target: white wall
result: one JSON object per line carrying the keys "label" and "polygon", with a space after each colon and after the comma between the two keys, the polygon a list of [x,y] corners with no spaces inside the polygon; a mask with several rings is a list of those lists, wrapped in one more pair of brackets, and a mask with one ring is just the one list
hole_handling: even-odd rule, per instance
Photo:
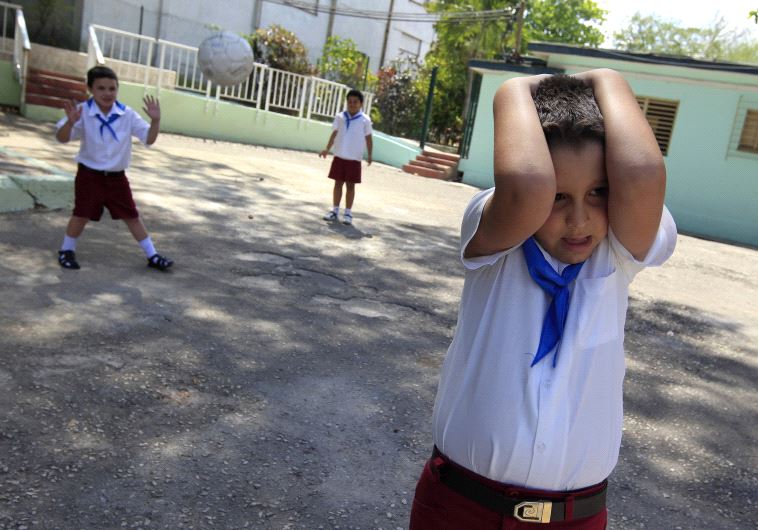
{"label": "white wall", "polygon": [[[139,32],[140,6],[144,7],[142,34],[197,47],[211,32],[207,26],[213,24],[227,30],[245,34],[254,32],[256,0],[219,0],[212,2],[201,0],[84,0],[82,23],[82,49],[86,49],[88,24],[97,24],[135,33]],[[307,48],[310,61],[315,64],[322,54],[327,32],[329,13],[312,14],[297,8],[260,1],[260,28],[278,24],[295,33]],[[340,16],[334,16],[332,34],[355,41],[358,49],[369,56],[371,71],[378,70],[387,21]],[[434,38],[433,23],[392,21],[385,56],[385,65],[397,57],[401,49],[415,43],[412,38],[420,39],[420,59],[424,57]],[[337,8],[348,6],[357,9],[388,12],[391,0],[338,0]],[[424,8],[419,1],[395,0],[393,13],[425,13]],[[320,6],[330,7],[330,0],[318,0]],[[163,12],[160,24],[160,35],[157,35],[159,11]]]}
{"label": "white wall", "polygon": [[[252,33],[254,0],[220,0],[213,2],[198,0],[85,0],[82,19],[82,47],[86,47],[88,24],[96,24],[139,34],[140,6],[144,7],[142,34],[196,47],[213,32],[207,27],[213,25],[238,33]],[[157,35],[160,12],[160,35]]]}

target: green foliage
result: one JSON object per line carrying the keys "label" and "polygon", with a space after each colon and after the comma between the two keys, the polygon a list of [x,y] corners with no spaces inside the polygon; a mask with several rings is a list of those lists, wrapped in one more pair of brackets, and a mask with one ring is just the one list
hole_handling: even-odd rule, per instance
{"label": "green foliage", "polygon": [[565,0],[561,1],[541,0],[533,1],[525,19],[524,34],[526,41],[541,41],[576,44],[585,46],[596,47],[603,43],[604,37],[597,25],[601,24],[605,19],[605,11],[599,8],[593,0]]}
{"label": "green foliage", "polygon": [[[464,106],[468,81],[468,62],[472,59],[503,59],[515,47],[515,16],[496,20],[481,21],[477,23],[452,23],[443,19],[435,25],[437,39],[426,56],[421,77],[427,80],[432,67],[439,66],[430,129],[432,138],[447,137],[451,128],[454,136],[459,137],[462,132]],[[598,46],[604,38],[598,27],[604,21],[605,13],[593,0],[532,0],[526,3],[520,53],[524,53],[529,41],[544,41],[591,46]],[[444,13],[501,9],[508,9],[515,14],[518,0],[470,0],[465,3],[453,0],[431,0],[427,5],[429,11]]]}
{"label": "green foliage", "polygon": [[73,2],[65,0],[38,0],[31,2],[24,2],[24,14],[26,21],[30,40],[37,43],[75,50],[79,50],[79,36],[76,31],[74,22],[75,14]]}
{"label": "green foliage", "polygon": [[253,50],[256,62],[260,62],[275,68],[299,74],[310,75],[314,73],[314,69],[308,61],[306,48],[295,34],[278,25],[273,25],[267,28],[261,28],[251,35],[244,36],[249,42]]}
{"label": "green foliage", "polygon": [[322,77],[340,83],[353,87],[363,88],[365,79],[367,87],[376,81],[376,76],[368,72],[368,57],[357,49],[355,42],[351,39],[337,36],[330,36],[327,40],[319,66]]}
{"label": "green foliage", "polygon": [[723,17],[716,19],[710,26],[703,28],[679,26],[676,22],[636,13],[632,18],[628,27],[614,34],[617,47],[632,52],[665,54],[691,57],[706,60],[723,60],[739,62],[758,63],[758,39],[751,39],[746,31],[731,30]]}
{"label": "green foliage", "polygon": [[395,66],[379,69],[372,109],[372,119],[381,130],[387,134],[408,137],[418,137],[423,117],[423,100],[417,86],[417,80],[414,70],[406,65],[399,64]]}

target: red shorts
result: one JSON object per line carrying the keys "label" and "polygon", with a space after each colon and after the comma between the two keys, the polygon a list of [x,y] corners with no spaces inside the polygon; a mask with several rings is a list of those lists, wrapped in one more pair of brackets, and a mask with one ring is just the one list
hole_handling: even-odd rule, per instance
{"label": "red shorts", "polygon": [[104,175],[103,172],[91,169],[79,163],[75,181],[75,203],[73,212],[74,216],[87,218],[93,221],[99,221],[103,213],[104,208],[108,208],[112,219],[131,219],[139,216],[125,172]]}
{"label": "red shorts", "polygon": [[458,493],[440,481],[437,465],[452,465],[460,472],[492,490],[526,499],[562,500],[589,495],[602,491],[603,484],[570,492],[546,492],[507,485],[487,479],[449,461],[434,457],[427,462],[417,485],[410,518],[410,530],[453,530],[466,529],[489,530],[534,530],[538,529],[583,530],[605,530],[607,523],[607,511],[604,507],[600,512],[593,516],[548,523],[521,522],[511,515],[503,515],[484,506]]}
{"label": "red shorts", "polygon": [[361,162],[356,160],[347,160],[334,156],[328,177],[337,181],[341,181],[353,183],[361,183]]}

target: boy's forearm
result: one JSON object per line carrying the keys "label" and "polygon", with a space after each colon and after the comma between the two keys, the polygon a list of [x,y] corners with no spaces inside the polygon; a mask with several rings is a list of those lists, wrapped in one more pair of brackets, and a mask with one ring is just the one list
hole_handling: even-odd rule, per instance
{"label": "boy's forearm", "polygon": [[640,108],[632,89],[619,72],[603,69],[578,74],[591,84],[604,121],[605,131],[605,150],[606,168],[609,186],[608,209],[609,223],[619,241],[637,260],[643,260],[647,254],[658,230],[665,196],[666,172],[663,157],[653,132]]}
{"label": "boy's forearm", "polygon": [[366,136],[366,140],[367,152],[368,160],[371,160],[372,158],[373,143],[371,135],[367,135],[369,136]]}
{"label": "boy's forearm", "polygon": [[520,243],[536,232],[549,216],[554,203],[556,188],[555,174],[548,146],[541,126],[532,95],[532,91],[542,76],[527,78],[516,78],[505,82],[496,93],[494,100],[494,168],[495,190],[492,197],[485,206],[478,230],[465,251],[467,257],[492,254]]}
{"label": "boy's forearm", "polygon": [[588,82],[593,89],[595,97],[603,117],[606,134],[606,160],[610,170],[622,168],[628,170],[638,168],[645,174],[650,174],[652,170],[663,168],[663,158],[654,135],[628,83],[619,73],[608,69],[598,69],[576,75]]}
{"label": "boy's forearm", "polygon": [[549,150],[537,113],[532,94],[532,85],[536,80],[532,78],[517,78],[507,82],[499,89],[494,101],[494,177],[496,190],[492,202],[503,201],[504,205],[511,209],[516,203],[529,203],[533,218],[534,232],[542,224],[551,211],[555,195],[555,175]]}
{"label": "boy's forearm", "polygon": [[160,126],[160,119],[153,119],[151,122],[147,137],[147,142],[146,140],[147,145],[152,145],[156,141],[159,134]]}
{"label": "boy's forearm", "polygon": [[332,147],[336,137],[337,131],[333,131],[329,138],[329,139],[325,148],[325,151],[329,151]]}
{"label": "boy's forearm", "polygon": [[56,131],[56,139],[61,143],[67,143],[70,139],[71,135],[71,131],[73,126],[70,121],[68,121]]}

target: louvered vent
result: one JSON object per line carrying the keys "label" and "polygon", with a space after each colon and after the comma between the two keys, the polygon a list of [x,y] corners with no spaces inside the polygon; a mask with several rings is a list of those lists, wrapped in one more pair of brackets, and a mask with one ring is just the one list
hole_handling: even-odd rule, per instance
{"label": "louvered vent", "polygon": [[679,102],[672,100],[665,100],[638,96],[637,100],[654,133],[660,149],[663,155],[667,155]]}
{"label": "louvered vent", "polygon": [[738,150],[754,153],[758,153],[758,110],[747,110],[738,146]]}

